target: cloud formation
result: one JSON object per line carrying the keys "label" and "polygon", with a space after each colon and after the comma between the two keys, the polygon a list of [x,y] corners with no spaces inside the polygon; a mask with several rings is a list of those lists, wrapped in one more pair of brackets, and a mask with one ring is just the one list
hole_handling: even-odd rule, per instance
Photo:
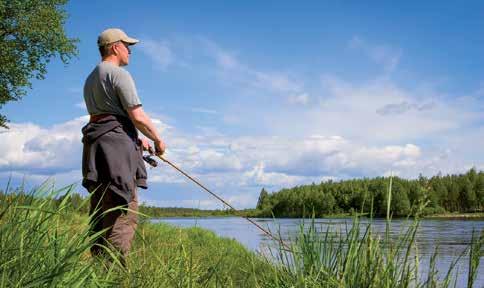
{"label": "cloud formation", "polygon": [[87,121],[87,116],[82,116],[69,121],[48,127],[44,127],[31,123],[12,123],[9,130],[3,130],[0,136],[0,150],[4,152],[0,157],[0,170],[14,170],[45,171],[43,172],[53,171],[58,172],[67,171],[78,167],[80,156],[79,152],[81,148],[81,128]]}

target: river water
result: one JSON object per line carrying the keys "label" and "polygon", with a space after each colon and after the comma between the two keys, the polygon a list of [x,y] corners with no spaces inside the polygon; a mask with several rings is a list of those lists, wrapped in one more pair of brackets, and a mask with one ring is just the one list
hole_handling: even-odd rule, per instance
{"label": "river water", "polygon": [[[468,247],[471,241],[473,229],[477,231],[484,231],[484,219],[476,220],[428,220],[420,220],[416,236],[419,256],[421,277],[425,277],[428,267],[430,256],[437,250],[436,266],[440,277],[446,274],[452,261],[458,258]],[[275,247],[275,242],[243,218],[233,217],[208,217],[204,218],[164,218],[154,219],[153,223],[161,221],[181,227],[189,227],[196,226],[211,230],[221,236],[235,239],[253,251],[264,253],[270,247]],[[299,232],[302,221],[309,224],[310,220],[297,218],[283,219],[252,218],[261,226],[275,232],[279,231],[284,240],[294,239]],[[350,228],[354,220],[347,218],[320,218],[315,220],[317,231],[343,232]],[[464,255],[459,261],[456,267],[458,273],[457,280],[457,287],[466,287],[469,256]],[[402,219],[393,219],[390,226],[390,238],[395,240],[404,233],[412,222]],[[481,259],[474,287],[484,288],[484,255]],[[386,227],[386,221],[382,219],[372,219],[372,231],[383,235]],[[361,223],[361,229],[365,228],[369,220],[362,218]]]}

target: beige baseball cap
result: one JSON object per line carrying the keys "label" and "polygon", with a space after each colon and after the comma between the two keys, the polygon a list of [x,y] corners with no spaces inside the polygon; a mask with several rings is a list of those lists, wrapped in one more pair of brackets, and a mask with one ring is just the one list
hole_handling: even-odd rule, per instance
{"label": "beige baseball cap", "polygon": [[125,32],[120,29],[116,28],[110,28],[105,30],[99,35],[98,40],[98,46],[102,46],[119,41],[122,41],[129,44],[129,45],[133,45],[139,42],[137,39],[129,37]]}

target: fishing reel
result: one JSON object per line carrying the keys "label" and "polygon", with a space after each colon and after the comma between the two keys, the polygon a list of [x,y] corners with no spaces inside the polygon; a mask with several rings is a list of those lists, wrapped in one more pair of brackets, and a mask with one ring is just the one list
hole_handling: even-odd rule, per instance
{"label": "fishing reel", "polygon": [[151,157],[151,155],[143,155],[143,160],[149,164],[150,166],[154,168],[157,167],[158,163],[156,160]]}
{"label": "fishing reel", "polygon": [[152,168],[154,168],[158,166],[158,162],[150,156],[154,155],[154,151],[152,147],[148,147],[150,148],[148,150],[149,154],[145,155],[142,156],[143,160],[149,164]]}

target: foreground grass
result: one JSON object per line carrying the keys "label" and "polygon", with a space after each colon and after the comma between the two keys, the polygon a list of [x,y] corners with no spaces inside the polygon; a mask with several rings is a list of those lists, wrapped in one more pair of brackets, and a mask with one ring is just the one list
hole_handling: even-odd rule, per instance
{"label": "foreground grass", "polygon": [[65,197],[61,203],[55,204],[40,190],[35,194],[44,194],[41,198],[27,196],[11,197],[0,204],[0,287],[260,287],[259,278],[263,277],[264,271],[270,273],[272,267],[268,262],[245,249],[242,245],[234,240],[217,237],[213,232],[196,228],[182,229],[164,224],[155,224],[143,223],[138,227],[133,249],[125,269],[115,261],[108,266],[105,261],[90,257],[89,249],[93,239],[88,232],[88,217],[70,209],[69,197]]}
{"label": "foreground grass", "polygon": [[[308,227],[301,226],[300,234],[291,241],[291,251],[272,249],[269,259],[251,252],[234,240],[218,237],[214,233],[198,228],[183,229],[163,224],[143,223],[139,227],[126,270],[115,260],[111,263],[91,257],[88,250],[94,238],[88,234],[88,217],[72,208],[69,197],[73,187],[67,187],[59,191],[53,191],[47,187],[40,187],[30,196],[7,195],[0,203],[0,287],[340,287],[450,287],[454,282],[451,268],[443,279],[436,276],[435,262],[431,261],[428,278],[421,280],[418,274],[419,261],[415,243],[415,235],[418,225],[418,220],[406,231],[402,231],[401,239],[394,243],[372,234],[371,225],[361,228],[356,217],[354,225],[340,234],[317,230],[314,223]],[[472,287],[482,255],[484,236],[476,234],[473,244],[469,248],[469,264],[468,287]],[[52,201],[57,194],[66,194],[62,201]]]}

